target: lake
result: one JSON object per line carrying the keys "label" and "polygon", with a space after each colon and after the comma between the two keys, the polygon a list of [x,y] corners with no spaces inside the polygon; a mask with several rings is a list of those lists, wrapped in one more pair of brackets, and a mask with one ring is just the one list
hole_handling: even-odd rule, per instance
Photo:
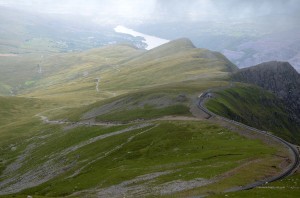
{"label": "lake", "polygon": [[130,29],[124,26],[118,25],[118,26],[114,28],[115,32],[127,34],[131,35],[135,37],[140,36],[138,37],[142,37],[146,40],[143,41],[148,45],[146,48],[148,50],[152,49],[161,45],[169,42],[169,40],[164,39],[157,37],[145,34],[138,32],[132,29]]}

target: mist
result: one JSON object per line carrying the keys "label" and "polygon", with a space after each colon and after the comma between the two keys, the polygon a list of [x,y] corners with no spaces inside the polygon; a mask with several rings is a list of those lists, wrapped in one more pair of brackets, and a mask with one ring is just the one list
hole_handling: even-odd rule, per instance
{"label": "mist", "polygon": [[[19,25],[25,27],[31,35],[22,34],[13,38],[12,43],[17,38],[23,38],[18,42],[23,42],[34,36],[53,39],[59,42],[68,43],[64,49],[65,51],[73,50],[78,51],[115,43],[130,43],[139,48],[150,49],[171,40],[184,37],[188,38],[198,47],[221,52],[231,61],[240,67],[246,67],[266,61],[275,60],[289,61],[299,72],[300,68],[300,55],[299,51],[300,39],[300,5],[299,0],[186,0],[69,0],[16,0],[12,1],[0,0],[0,7],[8,8],[7,15],[18,13],[18,9],[26,13],[19,16]],[[33,27],[25,25],[32,19],[27,17],[32,14],[36,14],[35,18],[39,19]],[[9,38],[16,33],[12,28],[11,34],[7,31],[2,31]],[[7,19],[2,25],[2,30],[10,23]],[[116,31],[118,26],[129,31]],[[3,14],[3,22],[6,16]]]}
{"label": "mist", "polygon": [[221,20],[239,20],[271,15],[280,15],[299,16],[300,10],[300,5],[298,0],[254,0],[250,1],[246,0],[187,0],[183,1],[179,0],[116,0],[112,1],[108,0],[66,0],[62,1],[58,0],[16,0],[14,1],[0,0],[0,5],[24,10],[32,12],[37,12],[41,13],[80,16],[88,17],[92,20],[99,23],[118,24],[131,24],[153,22],[188,21],[203,21],[208,20],[212,21]]}

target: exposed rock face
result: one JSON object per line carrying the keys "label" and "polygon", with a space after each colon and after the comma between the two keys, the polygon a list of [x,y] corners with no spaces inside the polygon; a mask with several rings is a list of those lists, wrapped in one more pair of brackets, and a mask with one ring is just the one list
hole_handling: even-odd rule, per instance
{"label": "exposed rock face", "polygon": [[300,123],[300,75],[288,62],[284,62],[270,61],[272,62],[267,62],[248,68],[242,69],[237,72],[232,76],[233,80],[257,85],[266,89],[267,90],[271,91],[281,99],[283,100],[287,107],[287,108],[291,114],[291,118],[297,120],[298,123]]}

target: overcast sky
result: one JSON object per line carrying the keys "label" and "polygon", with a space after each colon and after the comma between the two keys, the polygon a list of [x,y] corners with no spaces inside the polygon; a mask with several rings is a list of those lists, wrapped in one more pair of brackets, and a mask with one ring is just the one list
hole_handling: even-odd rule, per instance
{"label": "overcast sky", "polygon": [[0,5],[23,9],[35,12],[62,14],[71,14],[88,16],[93,18],[93,20],[105,21],[109,23],[115,23],[126,20],[131,21],[172,20],[176,21],[185,20],[195,21],[204,20],[215,20],[232,18],[235,19],[252,17],[271,14],[300,14],[300,0],[0,0]]}

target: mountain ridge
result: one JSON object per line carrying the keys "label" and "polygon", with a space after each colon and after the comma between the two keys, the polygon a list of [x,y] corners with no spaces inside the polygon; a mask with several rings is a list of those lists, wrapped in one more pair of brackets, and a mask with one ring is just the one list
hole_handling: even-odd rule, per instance
{"label": "mountain ridge", "polygon": [[272,92],[285,103],[288,110],[293,119],[300,123],[300,100],[299,102],[300,94],[300,75],[288,62],[272,61],[271,62],[267,62],[251,67],[242,69],[238,71],[232,75],[232,79],[235,81],[247,83],[256,85],[265,89]]}
{"label": "mountain ridge", "polygon": [[[223,55],[206,49],[196,48],[190,40],[184,38],[172,41],[168,43],[148,51],[137,49],[134,46],[126,44],[115,44],[81,52],[77,52],[58,54],[51,56],[46,56],[42,59],[37,56],[35,61],[29,61],[28,64],[20,65],[26,59],[34,60],[29,57],[17,57],[21,60],[16,64],[13,61],[2,63],[6,65],[10,64],[12,68],[22,68],[27,75],[23,78],[17,78],[22,72],[13,72],[7,69],[3,65],[1,74],[4,86],[9,87],[16,94],[23,94],[30,96],[38,97],[45,94],[57,95],[57,93],[66,95],[72,92],[78,94],[78,89],[89,93],[95,97],[99,94],[95,92],[95,79],[101,79],[99,86],[100,90],[106,92],[101,94],[104,96],[127,92],[132,89],[170,83],[211,78],[227,78],[228,74],[239,69]],[[42,73],[38,73],[37,65],[42,68]],[[3,93],[10,93],[7,88]],[[13,77],[16,77],[15,81]]]}

